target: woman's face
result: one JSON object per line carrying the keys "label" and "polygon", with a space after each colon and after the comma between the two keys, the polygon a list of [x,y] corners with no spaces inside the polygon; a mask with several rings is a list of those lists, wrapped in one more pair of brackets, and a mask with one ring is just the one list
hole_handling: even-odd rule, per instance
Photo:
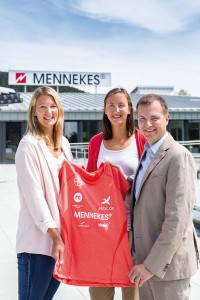
{"label": "woman's face", "polygon": [[56,123],[58,119],[58,108],[52,96],[48,95],[42,95],[37,98],[35,109],[34,116],[36,116],[44,132],[50,129],[53,129],[53,127]]}
{"label": "woman's face", "polygon": [[113,126],[118,124],[123,125],[121,124],[126,124],[127,116],[129,113],[130,115],[130,108],[128,104],[128,101],[124,93],[117,93],[108,97],[106,101],[105,109],[105,113]]}

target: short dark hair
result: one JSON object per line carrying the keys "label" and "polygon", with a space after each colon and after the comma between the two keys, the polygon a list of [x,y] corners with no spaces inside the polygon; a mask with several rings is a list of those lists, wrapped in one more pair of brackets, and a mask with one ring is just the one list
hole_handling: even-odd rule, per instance
{"label": "short dark hair", "polygon": [[158,101],[163,109],[163,113],[166,114],[168,114],[168,106],[166,101],[159,95],[151,93],[152,94],[147,94],[142,97],[138,102],[136,108],[137,112],[138,111],[138,107],[141,105],[150,105],[154,100]]}
{"label": "short dark hair", "polygon": [[107,100],[110,96],[114,94],[121,93],[125,95],[127,99],[128,105],[130,109],[130,113],[127,117],[126,124],[127,137],[129,137],[135,132],[135,128],[133,112],[133,108],[131,99],[129,93],[123,88],[114,88],[107,93],[104,99],[104,110],[102,123],[103,129],[103,138],[106,140],[112,139],[112,127],[110,122],[106,114],[105,113],[105,109],[107,101]]}

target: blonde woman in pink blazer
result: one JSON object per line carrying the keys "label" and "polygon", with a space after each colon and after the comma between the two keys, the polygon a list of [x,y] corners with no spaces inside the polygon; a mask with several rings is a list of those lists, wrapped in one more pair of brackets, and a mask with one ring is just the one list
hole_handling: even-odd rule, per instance
{"label": "blonde woman in pink blazer", "polygon": [[52,299],[59,286],[59,282],[53,277],[53,271],[56,260],[63,264],[63,257],[64,245],[60,233],[60,218],[56,200],[59,192],[59,180],[58,178],[59,170],[64,160],[72,160],[69,142],[63,135],[64,113],[58,95],[55,90],[49,87],[39,87],[34,92],[29,106],[27,132],[20,142],[17,151],[15,159],[18,183],[20,203],[20,208],[16,244],[16,248],[18,260],[18,289],[19,299],[33,300]]}

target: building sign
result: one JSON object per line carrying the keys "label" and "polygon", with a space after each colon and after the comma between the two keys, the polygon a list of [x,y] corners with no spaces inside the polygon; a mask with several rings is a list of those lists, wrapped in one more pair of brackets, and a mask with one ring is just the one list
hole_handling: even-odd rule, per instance
{"label": "building sign", "polygon": [[55,86],[111,86],[111,73],[105,73],[83,72],[58,72],[44,71],[46,72],[40,71],[23,71],[9,70],[9,77],[8,84],[11,85],[41,85],[39,86],[45,85],[50,86],[48,85]]}

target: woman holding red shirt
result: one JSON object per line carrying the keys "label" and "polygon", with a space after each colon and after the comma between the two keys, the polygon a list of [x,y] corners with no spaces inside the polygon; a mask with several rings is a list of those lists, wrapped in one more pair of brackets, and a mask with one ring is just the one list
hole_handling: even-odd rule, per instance
{"label": "woman holding red shirt", "polygon": [[[143,151],[144,145],[146,141],[143,135],[135,127],[134,123],[133,108],[131,99],[127,91],[122,88],[115,88],[108,92],[104,100],[103,128],[103,132],[100,133],[91,138],[89,145],[87,171],[91,172],[97,170],[102,162],[109,161],[110,163],[119,167],[129,182],[132,183],[136,169],[137,169],[138,163]],[[89,290],[91,300],[114,300],[115,287],[90,287]],[[122,294],[123,300],[139,300],[138,287],[122,287]],[[127,231],[131,237],[130,210],[130,193],[128,193],[125,200],[127,216]]]}

